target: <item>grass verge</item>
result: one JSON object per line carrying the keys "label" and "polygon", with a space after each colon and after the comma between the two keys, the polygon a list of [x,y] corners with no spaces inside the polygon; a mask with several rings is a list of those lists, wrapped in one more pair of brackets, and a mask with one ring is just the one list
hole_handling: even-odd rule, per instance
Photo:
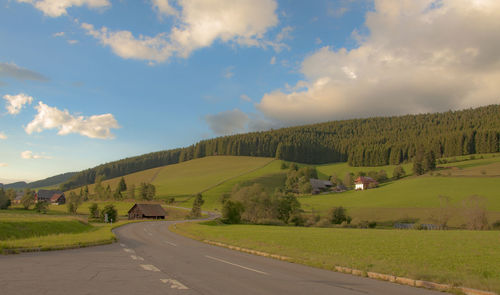
{"label": "grass verge", "polygon": [[500,292],[500,233],[496,231],[416,231],[310,228],[245,225],[217,225],[213,222],[177,224],[173,231],[201,240],[208,240],[289,257],[294,262],[331,270],[337,265],[368,271],[390,274],[398,276],[486,290]]}

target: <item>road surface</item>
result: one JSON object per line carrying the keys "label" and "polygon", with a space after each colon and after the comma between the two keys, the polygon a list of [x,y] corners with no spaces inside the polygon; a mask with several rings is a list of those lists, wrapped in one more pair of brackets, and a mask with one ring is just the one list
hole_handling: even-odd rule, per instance
{"label": "road surface", "polygon": [[0,295],[41,294],[172,294],[228,294],[232,295],[261,294],[327,294],[350,295],[375,294],[437,294],[442,293],[318,269],[239,252],[206,244],[180,236],[169,231],[168,226],[173,222],[145,222],[126,225],[115,230],[120,242],[109,245],[69,250],[0,256]]}

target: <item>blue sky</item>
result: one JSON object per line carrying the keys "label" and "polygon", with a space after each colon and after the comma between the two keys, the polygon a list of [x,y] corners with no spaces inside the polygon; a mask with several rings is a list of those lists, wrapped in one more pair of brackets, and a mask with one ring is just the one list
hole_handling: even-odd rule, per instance
{"label": "blue sky", "polygon": [[233,0],[81,0],[3,0],[0,6],[0,182],[40,179],[60,173],[79,170],[133,155],[194,144],[197,140],[228,134],[347,118],[439,111],[499,103],[500,50],[497,33],[500,28],[499,4],[489,0],[459,1],[317,0],[313,1]]}

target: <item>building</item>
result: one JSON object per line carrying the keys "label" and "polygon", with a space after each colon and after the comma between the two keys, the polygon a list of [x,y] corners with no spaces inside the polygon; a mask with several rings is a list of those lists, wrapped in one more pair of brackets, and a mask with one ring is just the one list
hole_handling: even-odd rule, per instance
{"label": "building", "polygon": [[160,204],[135,204],[128,212],[128,218],[129,220],[138,219],[164,219],[167,215],[166,211],[162,208]]}
{"label": "building", "polygon": [[65,200],[66,201],[64,193],[60,193],[62,194],[55,194],[51,197],[50,202],[51,204],[60,205],[65,204]]}
{"label": "building", "polygon": [[378,186],[378,182],[372,178],[371,177],[361,176],[355,180],[355,190],[365,190],[371,188],[377,187]]}
{"label": "building", "polygon": [[40,189],[35,195],[35,202],[52,202],[52,197],[56,195],[63,195],[64,197],[64,193],[62,191],[56,190],[46,190]]}
{"label": "building", "polygon": [[16,192],[16,196],[12,201],[13,204],[20,204],[22,199],[24,195],[24,193],[22,192]]}
{"label": "building", "polygon": [[310,182],[312,189],[312,194],[318,194],[325,191],[329,190],[333,185],[333,183],[329,181],[310,178]]}

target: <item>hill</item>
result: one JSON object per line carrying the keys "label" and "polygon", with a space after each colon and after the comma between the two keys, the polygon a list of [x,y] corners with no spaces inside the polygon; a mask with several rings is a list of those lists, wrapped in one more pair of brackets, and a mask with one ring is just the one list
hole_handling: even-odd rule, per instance
{"label": "hill", "polygon": [[57,187],[61,184],[67,181],[76,174],[79,172],[69,172],[65,173],[46,178],[46,179],[36,181],[28,183],[23,181],[2,185],[0,187],[3,187],[5,189],[10,189],[21,190],[27,188],[36,188],[53,187]]}
{"label": "hill", "polygon": [[96,177],[101,175],[108,179],[148,169],[182,162],[193,159],[216,155],[271,157],[291,161],[310,164],[318,164],[340,162],[347,162],[352,166],[379,166],[399,164],[411,160],[419,149],[431,150],[437,158],[466,155],[478,153],[492,153],[500,151],[500,104],[472,109],[441,113],[345,120],[259,132],[227,136],[201,141],[189,147],[157,152],[108,163],[80,172],[64,184],[64,190],[95,182]]}

